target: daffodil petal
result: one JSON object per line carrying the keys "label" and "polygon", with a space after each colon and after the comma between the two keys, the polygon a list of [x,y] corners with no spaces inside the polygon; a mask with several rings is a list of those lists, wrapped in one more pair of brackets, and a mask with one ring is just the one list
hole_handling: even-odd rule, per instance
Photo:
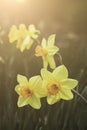
{"label": "daffodil petal", "polygon": [[30,49],[34,42],[34,40],[30,39],[30,41],[26,48],[29,49]]}
{"label": "daffodil petal", "polygon": [[46,97],[47,95],[47,88],[46,90],[47,81],[45,85],[44,81],[45,82],[44,80],[42,83],[41,81],[41,85],[39,82],[39,86],[37,86],[34,92],[34,94],[37,98]]}
{"label": "daffodil petal", "polygon": [[29,79],[29,84],[32,89],[36,89],[34,88],[38,87],[38,83],[40,85],[42,85],[42,80],[40,76],[38,75],[39,76],[34,76]]}
{"label": "daffodil petal", "polygon": [[41,73],[42,79],[48,81],[52,81],[54,78],[51,72],[50,73],[47,69],[43,68],[42,70],[41,68]]}
{"label": "daffodil petal", "polygon": [[16,85],[15,90],[17,93],[18,94],[20,95],[20,85]]}
{"label": "daffodil petal", "polygon": [[33,40],[29,38],[31,37],[27,36],[24,40],[22,44],[20,49],[22,53],[25,49],[30,49],[33,43]]}
{"label": "daffodil petal", "polygon": [[28,105],[28,100],[30,99],[25,99],[21,96],[19,96],[18,101],[17,103],[18,107],[22,107],[26,105]]}
{"label": "daffodil petal", "polygon": [[68,72],[67,68],[63,65],[58,66],[55,70],[54,70],[52,74],[54,75],[56,79],[60,81],[67,78],[68,76]]}
{"label": "daffodil petal", "polygon": [[28,101],[29,105],[30,105],[34,108],[36,109],[40,109],[41,105],[40,98],[37,98],[33,95]]}
{"label": "daffodil petal", "polygon": [[23,40],[24,45],[28,45],[28,43],[29,43],[31,38],[29,37],[31,36],[27,36],[24,40],[24,42]]}
{"label": "daffodil petal", "polygon": [[18,30],[16,26],[14,25],[13,25],[10,30],[9,34],[8,35],[10,44],[11,43],[12,43],[18,39]]}
{"label": "daffodil petal", "polygon": [[48,58],[48,62],[50,66],[50,68],[54,69],[56,66],[55,61],[53,56],[49,56]]}
{"label": "daffodil petal", "polygon": [[42,81],[41,76],[39,81],[38,79],[38,83],[36,80],[37,84],[34,88],[34,95],[38,98],[44,97],[47,96],[47,90],[45,85],[43,88],[42,84],[43,86],[44,81]]}
{"label": "daffodil petal", "polygon": [[62,99],[66,100],[70,100],[73,99],[73,92],[72,94],[71,90],[69,90],[62,88],[60,92],[59,93],[59,94],[61,98]]}
{"label": "daffodil petal", "polygon": [[55,34],[53,34],[49,36],[47,43],[49,47],[54,45],[55,41]]}
{"label": "daffodil petal", "polygon": [[48,81],[43,79],[42,86],[42,88],[44,89],[43,92],[44,90],[47,96],[48,91],[47,88],[47,84],[50,82]]}
{"label": "daffodil petal", "polygon": [[66,79],[61,81],[62,88],[71,89],[75,88],[77,86],[78,82],[77,80],[71,79]]}
{"label": "daffodil petal", "polygon": [[47,44],[46,46],[46,39],[44,38],[43,37],[42,42],[41,44],[43,48],[46,48]]}
{"label": "daffodil petal", "polygon": [[47,99],[48,104],[52,105],[53,104],[59,101],[60,100],[60,96],[58,95],[49,95],[48,94]]}
{"label": "daffodil petal", "polygon": [[37,90],[37,91],[34,92],[34,95],[38,98],[46,97],[47,95],[47,91],[44,90],[47,90],[39,87]]}
{"label": "daffodil petal", "polygon": [[53,47],[49,47],[48,50],[48,55],[55,55],[59,50],[60,49],[56,46],[51,46]]}
{"label": "daffodil petal", "polygon": [[25,24],[20,24],[19,26],[19,30],[22,31],[23,30],[27,30]]}
{"label": "daffodil petal", "polygon": [[22,75],[17,74],[19,75],[17,75],[17,80],[21,86],[28,84],[28,81],[26,77]]}
{"label": "daffodil petal", "polygon": [[31,32],[36,30],[34,25],[32,23],[31,25],[29,25],[28,29],[30,30],[28,31],[32,31]]}
{"label": "daffodil petal", "polygon": [[38,37],[38,35],[37,34],[33,34],[32,37],[33,39],[37,39]]}
{"label": "daffodil petal", "polygon": [[16,46],[19,50],[20,49],[22,44],[22,40],[20,39],[18,39],[17,42]]}
{"label": "daffodil petal", "polygon": [[28,26],[29,34],[32,38],[36,39],[38,36],[39,33],[40,35],[40,31],[38,30],[36,30],[35,26],[32,24]]}

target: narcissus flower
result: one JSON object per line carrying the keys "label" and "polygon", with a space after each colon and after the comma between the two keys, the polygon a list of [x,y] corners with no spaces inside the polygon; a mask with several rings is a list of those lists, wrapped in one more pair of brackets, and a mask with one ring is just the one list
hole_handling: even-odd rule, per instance
{"label": "narcissus flower", "polygon": [[35,50],[35,54],[37,57],[42,56],[43,62],[44,69],[45,68],[47,68],[49,64],[50,68],[54,69],[56,66],[54,58],[54,56],[57,52],[59,49],[58,47],[54,45],[55,41],[55,35],[53,34],[52,36],[51,34],[46,42],[46,39],[43,39],[41,45],[38,45]]}
{"label": "narcissus flower", "polygon": [[47,100],[48,104],[53,104],[57,102],[61,99],[67,100],[71,100],[73,97],[73,93],[70,91],[77,86],[78,82],[77,80],[72,79],[68,78],[68,72],[67,68],[63,65],[62,65],[56,68],[55,69],[53,72],[49,72],[49,71],[43,68],[41,71],[41,75],[43,80],[43,84],[42,86],[44,89],[45,93],[47,93]]}
{"label": "narcissus flower", "polygon": [[19,96],[18,101],[17,103],[18,107],[23,107],[21,106],[29,105],[36,109],[39,109],[41,106],[40,98],[43,97],[44,97],[43,90],[41,87],[42,85],[42,80],[40,76],[35,76],[30,78],[28,82],[28,80],[25,76],[19,75],[17,76],[17,80],[19,84],[15,87],[15,91],[17,92]]}
{"label": "narcissus flower", "polygon": [[19,29],[17,29],[17,28],[14,24],[11,28],[8,36],[9,38],[9,42],[12,43],[16,41],[17,46],[18,50],[19,48],[22,53],[25,49],[30,49],[30,48],[34,42],[35,41],[33,40],[38,38],[38,34],[41,32],[38,30],[37,31],[34,25],[29,25],[28,30],[24,24],[20,24],[19,27]]}

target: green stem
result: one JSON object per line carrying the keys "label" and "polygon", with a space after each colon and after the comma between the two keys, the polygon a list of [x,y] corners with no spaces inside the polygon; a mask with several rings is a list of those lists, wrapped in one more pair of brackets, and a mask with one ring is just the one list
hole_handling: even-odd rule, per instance
{"label": "green stem", "polygon": [[32,40],[33,40],[39,45],[40,45],[40,41],[36,39],[35,39],[32,37],[31,36]]}
{"label": "green stem", "polygon": [[76,91],[77,90],[72,89],[72,91],[76,94],[87,103],[87,99],[84,98],[81,94]]}
{"label": "green stem", "polygon": [[58,60],[61,65],[63,64],[62,57],[60,54],[61,53],[56,53],[58,57]]}

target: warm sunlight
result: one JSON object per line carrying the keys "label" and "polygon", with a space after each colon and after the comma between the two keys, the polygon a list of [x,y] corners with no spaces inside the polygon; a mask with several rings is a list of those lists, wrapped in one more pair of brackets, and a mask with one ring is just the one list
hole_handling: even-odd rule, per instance
{"label": "warm sunlight", "polygon": [[15,0],[19,3],[23,3],[27,1],[26,0]]}
{"label": "warm sunlight", "polygon": [[14,3],[12,4],[17,3],[24,3],[28,0],[5,0],[1,1],[5,4],[5,2],[9,4],[10,3]]}

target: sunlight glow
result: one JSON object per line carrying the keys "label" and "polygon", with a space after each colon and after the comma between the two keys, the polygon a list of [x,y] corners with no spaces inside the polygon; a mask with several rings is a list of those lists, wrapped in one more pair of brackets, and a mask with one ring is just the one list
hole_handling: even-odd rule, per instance
{"label": "sunlight glow", "polygon": [[4,2],[11,3],[24,3],[28,0],[3,0],[4,5],[6,3]]}
{"label": "sunlight glow", "polygon": [[17,0],[18,3],[22,3],[26,2],[26,0]]}

